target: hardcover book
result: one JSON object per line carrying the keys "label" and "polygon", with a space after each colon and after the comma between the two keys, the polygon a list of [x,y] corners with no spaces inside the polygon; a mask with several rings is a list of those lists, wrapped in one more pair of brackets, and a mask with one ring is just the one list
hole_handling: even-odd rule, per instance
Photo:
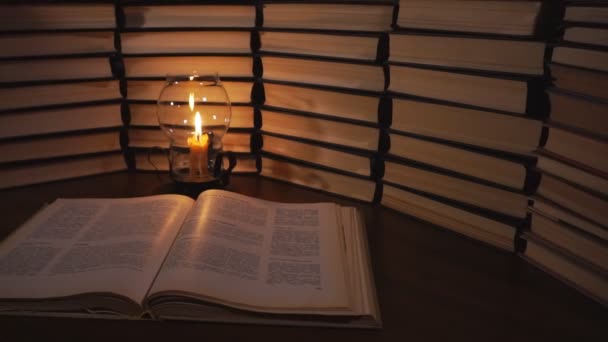
{"label": "hardcover book", "polygon": [[591,70],[554,63],[550,63],[550,73],[553,79],[553,84],[558,88],[582,95],[598,98],[603,101],[608,101],[608,72],[602,72],[595,70]]}
{"label": "hardcover book", "polygon": [[319,89],[312,87],[307,87],[264,82],[265,106],[329,116],[333,117],[374,123],[378,122],[378,118],[382,115],[379,111],[380,99],[376,96],[369,96],[353,94],[351,90],[342,92]]}
{"label": "hardcover book", "polygon": [[481,214],[441,201],[408,190],[385,184],[383,188],[383,194],[381,204],[384,206],[440,226],[507,251],[513,251],[516,231],[516,227],[499,218]]}
{"label": "hardcover book", "polygon": [[3,48],[0,52],[0,57],[4,58],[21,57],[46,56],[61,56],[73,54],[81,55],[92,54],[108,54],[115,52],[114,39],[114,33],[110,30],[106,31],[94,32],[68,32],[46,33],[17,33],[0,36],[0,44]]}
{"label": "hardcover book", "polygon": [[238,5],[234,6],[230,5],[172,5],[163,6],[154,5],[150,6],[125,6],[121,8],[124,21],[124,26],[129,29],[170,28],[249,28],[255,26],[255,6],[249,5]]}
{"label": "hardcover book", "polygon": [[584,6],[576,6],[577,4],[573,2],[573,3],[566,7],[565,11],[564,20],[570,22],[590,23],[599,24],[608,24],[608,7],[604,6],[601,6],[602,2],[600,1],[596,1],[591,5],[583,3]]}
{"label": "hardcover book", "polygon": [[214,30],[212,31],[178,31],[158,32],[154,31],[150,32],[122,32],[120,37],[121,39],[121,47],[123,54],[203,54],[207,53],[242,54],[251,52],[250,44],[251,38],[251,33],[247,31],[222,31]]}
{"label": "hardcover book", "polygon": [[584,27],[572,26],[566,28],[563,37],[563,41],[567,42],[583,44],[587,44],[591,45],[598,46],[608,47],[608,29],[604,28]]}
{"label": "hardcover book", "polygon": [[608,227],[602,226],[596,223],[591,222],[585,217],[573,211],[547,199],[536,196],[531,201],[529,207],[530,211],[538,212],[556,222],[560,222],[568,226],[572,226],[587,233],[597,237],[605,241],[608,241]]}
{"label": "hardcover book", "polygon": [[605,272],[601,272],[596,268],[573,255],[563,250],[551,243],[533,234],[526,233],[524,237],[524,249],[519,253],[523,258],[539,268],[594,299],[606,306],[608,303],[608,277]]}
{"label": "hardcover book", "polygon": [[441,173],[390,161],[387,161],[385,167],[384,181],[393,184],[417,190],[426,193],[467,204],[474,207],[486,209],[490,211],[515,218],[523,219],[526,215],[527,203],[527,198],[523,194],[498,188],[491,186]]}
{"label": "hardcover book", "polygon": [[488,154],[440,143],[398,134],[391,134],[389,155],[421,163],[453,172],[509,187],[514,189],[523,190],[526,184],[527,175],[526,166],[523,162],[505,159]]}
{"label": "hardcover book", "polygon": [[606,72],[608,72],[608,51],[605,49],[593,49],[581,48],[577,46],[558,46],[553,49],[552,62],[570,66],[571,66]]}
{"label": "hardcover book", "polygon": [[3,61],[0,65],[0,84],[5,83],[48,81],[53,81],[83,79],[106,79],[114,77],[108,57],[90,57],[88,58],[59,58],[45,59],[23,60],[13,60]]}
{"label": "hardcover book", "polygon": [[28,160],[43,159],[66,156],[72,156],[115,151],[121,151],[119,131],[116,129],[98,130],[91,132],[86,132],[75,134],[66,134],[41,137],[30,137],[7,141],[3,141],[0,145],[0,164],[12,162],[20,162]]}
{"label": "hardcover book", "polygon": [[260,34],[260,51],[264,53],[275,53],[299,55],[318,56],[373,61],[378,58],[379,36],[375,35],[367,35],[318,33],[263,30]]}
{"label": "hardcover book", "polygon": [[579,130],[584,133],[598,136],[604,138],[608,138],[608,118],[605,114],[608,110],[608,102],[588,97],[578,96],[553,88],[548,93],[551,105],[551,109],[549,117],[551,124],[564,125],[571,128]]}
{"label": "hardcover book", "polygon": [[392,103],[392,118],[391,129],[396,131],[403,132],[471,145],[494,150],[503,151],[516,154],[529,155],[539,146],[542,130],[542,121],[516,115],[507,115],[485,110],[474,109],[463,106],[452,106],[430,101],[423,101],[394,97]]}
{"label": "hardcover book", "polygon": [[603,195],[604,196],[608,196],[608,178],[604,175],[593,173],[580,167],[573,162],[555,155],[551,155],[541,152],[538,154],[536,167],[542,171],[555,176],[559,178],[566,179],[571,183],[581,187],[588,191]]}
{"label": "hardcover book", "polygon": [[577,228],[546,216],[541,211],[532,211],[530,229],[533,234],[573,254],[607,273],[608,273],[608,241],[602,239]]}
{"label": "hardcover book", "polygon": [[323,119],[309,116],[297,115],[268,110],[262,110],[263,124],[261,128],[263,132],[278,134],[316,141],[321,141],[326,143],[371,151],[375,151],[379,149],[380,130],[379,128]]}
{"label": "hardcover book", "polygon": [[103,81],[68,82],[64,83],[29,86],[22,86],[6,88],[0,88],[0,111],[10,111],[18,109],[26,109],[47,106],[93,102],[100,101],[121,99],[118,79]]}
{"label": "hardcover book", "polygon": [[113,152],[96,155],[80,157],[72,157],[61,159],[57,159],[31,164],[30,163],[8,167],[0,168],[0,188],[7,188],[49,182],[64,179],[94,175],[127,170],[127,166],[122,153]]}
{"label": "hardcover book", "polygon": [[397,22],[398,27],[450,31],[471,32],[491,34],[526,36],[534,36],[537,26],[536,22],[541,8],[541,1],[482,1],[448,0],[435,1],[419,0],[401,1]]}
{"label": "hardcover book", "polygon": [[595,138],[557,127],[549,127],[548,132],[548,136],[542,150],[566,159],[578,164],[582,168],[586,168],[598,174],[608,175],[608,161],[600,156],[608,155],[608,142],[602,139]]}
{"label": "hardcover book", "polygon": [[450,35],[422,34],[415,32],[397,31],[390,34],[390,54],[389,61],[393,63],[405,63],[474,70],[482,70],[492,72],[512,73],[527,75],[543,75],[543,69],[545,49],[545,43],[538,41],[507,39],[485,38],[466,35]]}
{"label": "hardcover book", "polygon": [[318,144],[312,144],[276,136],[264,134],[262,151],[271,153],[275,155],[291,158],[313,164],[320,165],[331,168],[364,176],[372,176],[370,155],[355,154],[342,150],[329,148]]}
{"label": "hardcover book", "polygon": [[46,109],[13,113],[7,113],[0,116],[0,139],[11,138],[24,136],[65,132],[95,129],[118,127],[122,126],[121,114],[119,102],[112,104],[81,106],[51,109]]}
{"label": "hardcover book", "polygon": [[393,10],[393,5],[376,5],[370,4],[366,5],[356,4],[304,4],[306,3],[294,4],[268,3],[264,5],[263,15],[264,17],[263,27],[268,28],[282,28],[299,29],[365,31],[386,31],[390,29]]}
{"label": "hardcover book", "polygon": [[38,4],[16,5],[4,5],[0,6],[0,31],[23,31],[60,29],[64,30],[91,29],[114,29],[116,26],[115,9],[113,4],[101,4],[80,4],[76,6],[72,4]]}
{"label": "hardcover book", "polygon": [[373,202],[376,192],[376,182],[366,178],[340,173],[333,171],[329,171],[295,162],[285,160],[281,158],[266,156],[262,156],[261,161],[261,175],[266,177],[299,185],[367,202]]}
{"label": "hardcover book", "polygon": [[608,221],[608,201],[602,196],[592,193],[566,180],[547,174],[542,174],[536,194],[548,200],[566,208],[575,213],[596,224],[605,226]]}
{"label": "hardcover book", "polygon": [[419,97],[436,99],[478,107],[518,114],[530,114],[536,116],[541,116],[544,105],[543,87],[540,79],[495,77],[490,75],[480,75],[476,73],[451,72],[427,68],[391,65],[390,70],[391,79],[388,90],[397,93]]}
{"label": "hardcover book", "polygon": [[351,63],[312,59],[306,58],[291,58],[271,56],[263,56],[262,61],[264,68],[264,72],[263,76],[264,80],[280,81],[304,84],[327,86],[349,89],[380,92],[384,90],[385,80],[384,72],[382,66],[369,64]]}

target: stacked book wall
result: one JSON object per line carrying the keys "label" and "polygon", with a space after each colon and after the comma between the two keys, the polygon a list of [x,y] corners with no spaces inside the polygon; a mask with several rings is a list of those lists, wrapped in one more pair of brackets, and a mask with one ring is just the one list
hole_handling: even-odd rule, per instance
{"label": "stacked book wall", "polygon": [[222,140],[224,151],[232,152],[237,158],[237,165],[233,172],[257,172],[256,160],[252,148],[252,133],[254,129],[253,86],[259,67],[252,54],[252,44],[255,37],[256,6],[250,1],[240,1],[209,3],[181,2],[175,5],[169,2],[131,1],[121,1],[118,11],[118,20],[120,27],[120,44],[126,82],[126,94],[129,120],[128,139],[133,158],[133,168],[139,170],[169,170],[168,154],[169,140],[160,129],[156,112],[156,103],[160,93],[167,81],[167,76],[210,75],[217,74],[228,94],[232,107],[230,128]]}
{"label": "stacked book wall", "polygon": [[392,105],[392,121],[390,127],[390,148],[385,158],[382,205],[406,213],[507,251],[515,251],[518,233],[526,225],[528,196],[534,189],[536,175],[533,171],[534,152],[541,142],[543,135],[542,119],[548,110],[544,64],[546,45],[544,38],[545,28],[554,9],[541,1],[498,1],[486,2],[466,1],[404,1],[400,3],[389,42],[390,84],[388,88]]}
{"label": "stacked book wall", "polygon": [[385,91],[387,83],[386,66],[388,36],[394,9],[394,1],[357,1],[325,2],[263,1],[260,21],[258,55],[263,67],[261,90],[263,95],[259,107],[261,120],[259,141],[261,149],[260,171],[262,176],[280,180],[368,202],[379,201],[377,184],[382,175],[380,158],[388,148],[387,129],[391,110],[386,105]]}
{"label": "stacked book wall", "polygon": [[566,1],[564,5],[563,21],[552,47],[552,52],[548,66],[553,82],[549,92],[551,111],[545,123],[547,134],[543,145],[538,151],[537,168],[540,174],[538,188],[530,203],[529,210],[531,217],[530,227],[523,236],[521,253],[524,258],[551,274],[603,303],[608,305],[608,193],[608,165],[605,160],[608,153],[608,121],[605,116],[608,106],[608,6],[605,2],[583,1]]}
{"label": "stacked book wall", "polygon": [[12,187],[103,173],[125,170],[126,166],[121,151],[121,94],[113,59],[116,53],[115,40],[116,21],[114,4],[106,2],[79,4],[56,4],[23,2],[17,5],[0,5],[0,12],[0,151],[0,188]]}

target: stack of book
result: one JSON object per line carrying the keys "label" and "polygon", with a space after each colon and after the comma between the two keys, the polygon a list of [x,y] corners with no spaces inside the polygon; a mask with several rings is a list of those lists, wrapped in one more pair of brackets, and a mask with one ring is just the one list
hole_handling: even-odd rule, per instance
{"label": "stack of book", "polygon": [[555,84],[549,91],[551,112],[546,124],[548,132],[543,147],[539,150],[537,166],[540,172],[540,182],[529,208],[531,219],[530,230],[523,235],[522,255],[536,265],[602,302],[608,303],[608,164],[608,121],[605,116],[608,109],[608,6],[587,2],[570,2],[566,4],[562,37],[554,48],[549,68]]}
{"label": "stack of book", "polygon": [[127,169],[121,153],[120,135],[121,119],[119,82],[114,75],[111,58],[116,51],[114,42],[115,24],[114,6],[110,4],[61,5],[57,4],[34,4],[30,5],[0,5],[0,152],[0,188],[10,187]]}
{"label": "stack of book", "polygon": [[261,94],[262,100],[258,107],[261,120],[258,143],[261,150],[260,168],[262,176],[302,185],[369,202],[377,199],[378,159],[379,153],[387,148],[387,136],[382,127],[387,127],[390,111],[383,98],[387,80],[385,62],[387,57],[388,37],[386,33],[390,28],[394,7],[392,1],[324,3],[274,1],[263,4],[258,30],[259,44],[257,51],[263,67]]}
{"label": "stack of book", "polygon": [[402,1],[396,18],[395,29],[390,34],[390,92],[392,103],[392,123],[389,130],[391,146],[386,156],[382,204],[508,251],[514,251],[518,228],[525,226],[528,195],[534,180],[530,167],[533,162],[533,152],[540,144],[543,128],[540,120],[547,110],[544,71],[545,43],[541,34],[542,23],[548,14],[540,1],[515,2],[511,1]]}
{"label": "stack of book", "polygon": [[251,152],[250,144],[253,127],[253,110],[251,96],[255,70],[251,44],[256,16],[256,7],[250,3],[223,5],[172,5],[168,2],[149,5],[140,1],[123,1],[117,9],[120,28],[120,46],[126,84],[126,97],[128,105],[128,135],[133,167],[139,170],[168,170],[169,166],[166,151],[169,146],[169,140],[160,130],[156,114],[156,102],[168,75],[219,75],[232,104],[232,117],[229,131],[223,139],[224,151],[235,152],[238,162],[236,172],[257,172],[256,164]]}

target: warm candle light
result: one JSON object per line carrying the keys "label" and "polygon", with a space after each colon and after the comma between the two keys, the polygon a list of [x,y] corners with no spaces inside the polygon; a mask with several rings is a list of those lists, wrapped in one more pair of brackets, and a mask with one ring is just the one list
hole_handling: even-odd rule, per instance
{"label": "warm candle light", "polygon": [[[200,112],[196,112],[194,120],[195,126],[194,137],[188,137],[188,145],[190,149],[190,176],[208,176],[208,170],[207,162],[208,156],[208,135],[202,133],[202,119]],[[191,102],[189,103],[193,104],[193,97],[191,93]],[[192,104],[191,108],[193,108]]]}
{"label": "warm candle light", "polygon": [[222,146],[222,139],[228,128],[231,116],[231,105],[225,89],[216,75],[209,76],[187,75],[168,76],[164,87],[161,91],[157,103],[157,117],[162,130],[170,140],[169,151],[169,169],[172,179],[180,183],[199,184],[202,188],[224,185],[229,170],[223,170],[221,162],[216,164],[216,160],[221,160]]}
{"label": "warm candle light", "polygon": [[196,137],[198,141],[202,135],[202,120],[201,116],[199,112],[196,112],[195,118],[194,123],[195,121],[195,137]]}
{"label": "warm candle light", "polygon": [[194,111],[194,94],[195,93],[191,92],[189,94],[189,106],[191,111]]}

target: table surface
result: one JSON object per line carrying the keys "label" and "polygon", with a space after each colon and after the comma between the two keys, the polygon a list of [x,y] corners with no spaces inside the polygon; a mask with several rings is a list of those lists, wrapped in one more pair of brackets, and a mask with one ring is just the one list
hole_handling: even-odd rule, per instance
{"label": "table surface", "polygon": [[[47,339],[54,336],[67,340],[107,341],[121,339],[170,341],[174,340],[249,339],[286,342],[324,340],[373,341],[444,341],[448,340],[525,341],[563,340],[580,341],[608,340],[608,310],[511,254],[494,249],[451,232],[388,209],[345,199],[252,175],[233,177],[229,190],[264,199],[285,202],[313,202],[330,201],[361,207],[366,219],[372,262],[384,325],[382,330],[262,326],[189,322],[173,322],[0,316],[0,341],[31,340],[36,337]],[[0,191],[0,238],[4,238],[46,203],[60,197],[67,198],[97,197],[101,198],[142,196],[181,191],[165,176],[141,173],[119,173]]]}

